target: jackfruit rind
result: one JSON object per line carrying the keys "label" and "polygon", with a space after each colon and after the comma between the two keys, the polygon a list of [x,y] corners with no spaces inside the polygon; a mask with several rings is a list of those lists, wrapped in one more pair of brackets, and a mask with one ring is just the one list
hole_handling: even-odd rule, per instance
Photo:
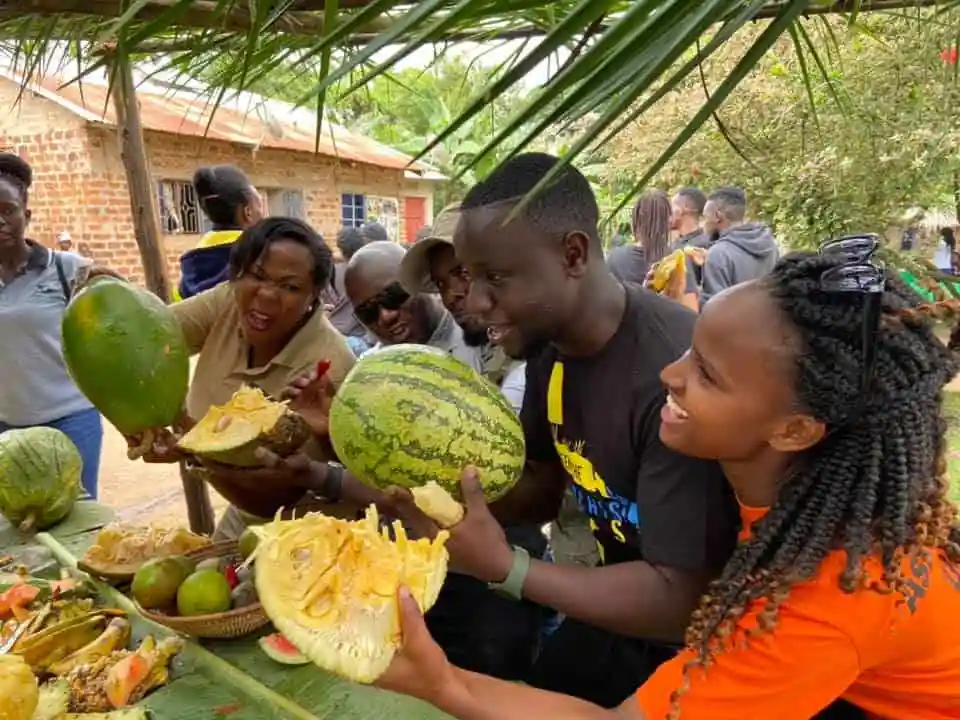
{"label": "jackfruit rind", "polygon": [[243,467],[257,466],[260,462],[256,455],[257,449],[262,446],[282,457],[289,456],[298,450],[310,439],[311,433],[308,425],[299,415],[288,408],[286,403],[273,401],[257,388],[245,386],[239,389],[225,405],[211,407],[200,421],[180,439],[178,445],[181,450],[220,463]]}
{"label": "jackfruit rind", "polygon": [[435,539],[409,540],[400,522],[393,522],[393,540],[389,529],[380,527],[377,509],[370,505],[363,520],[348,521],[315,513],[296,520],[278,521],[257,528],[260,540],[255,553],[257,588],[263,608],[278,630],[304,655],[321,668],[361,683],[372,683],[387,669],[401,641],[397,596],[400,585],[406,585],[424,612],[434,605],[447,573],[448,555],[445,544],[449,534],[442,530]]}

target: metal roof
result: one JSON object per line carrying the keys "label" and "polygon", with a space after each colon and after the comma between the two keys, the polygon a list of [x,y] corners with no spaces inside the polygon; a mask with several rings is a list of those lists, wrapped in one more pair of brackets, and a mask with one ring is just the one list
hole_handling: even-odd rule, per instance
{"label": "metal roof", "polygon": [[[210,99],[182,91],[161,93],[141,89],[137,91],[142,125],[145,130],[197,137],[204,137],[249,146],[313,153],[316,149],[321,155],[405,171],[420,179],[441,180],[446,178],[424,163],[413,163],[409,156],[374,140],[353,133],[339,125],[325,124],[316,148],[316,114],[287,106],[290,112],[283,112],[285,104],[262,100],[243,112],[236,104],[222,103],[210,119],[212,107]],[[28,88],[90,122],[116,126],[116,118],[112,100],[107,96],[107,85],[87,81],[65,85],[55,76],[47,76],[28,84]],[[18,84],[23,83],[18,76],[0,68],[0,76]]]}

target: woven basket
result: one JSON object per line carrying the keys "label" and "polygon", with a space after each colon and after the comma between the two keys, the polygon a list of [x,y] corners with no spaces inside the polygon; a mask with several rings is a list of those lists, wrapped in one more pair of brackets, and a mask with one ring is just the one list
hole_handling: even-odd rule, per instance
{"label": "woven basket", "polygon": [[[259,602],[248,606],[220,613],[184,617],[167,615],[145,609],[136,603],[137,610],[145,617],[178,632],[198,638],[221,639],[242,637],[256,631],[270,621]],[[237,541],[224,541],[187,553],[186,557],[197,562],[213,558],[225,558],[232,561],[240,559]]]}

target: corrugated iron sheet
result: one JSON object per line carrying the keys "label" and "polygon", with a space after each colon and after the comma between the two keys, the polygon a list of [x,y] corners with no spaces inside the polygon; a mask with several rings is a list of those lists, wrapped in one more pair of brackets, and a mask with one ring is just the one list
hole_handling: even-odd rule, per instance
{"label": "corrugated iron sheet", "polygon": [[[266,120],[253,108],[248,114],[222,104],[213,115],[213,122],[207,127],[212,108],[207,99],[189,97],[179,94],[163,95],[139,90],[137,94],[144,129],[175,134],[216,139],[239,144],[314,153],[317,132],[314,126],[273,117]],[[324,155],[377,166],[435,175],[428,166],[412,162],[410,157],[376,141],[354,134],[340,126],[324,127],[317,152]],[[64,86],[55,77],[47,77],[38,82],[45,95],[57,96],[70,110],[81,109],[85,117],[110,125],[117,125],[112,101],[108,101],[107,88],[103,85],[87,83]]]}

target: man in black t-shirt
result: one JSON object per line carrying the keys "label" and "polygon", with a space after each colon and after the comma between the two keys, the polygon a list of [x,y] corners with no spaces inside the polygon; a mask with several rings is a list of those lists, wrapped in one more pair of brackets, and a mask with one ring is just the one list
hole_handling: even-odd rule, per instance
{"label": "man in black t-shirt", "polygon": [[[719,572],[734,546],[737,523],[737,509],[717,464],[682,457],[664,447],[658,436],[664,392],[658,376],[662,368],[688,350],[695,315],[680,305],[637,286],[626,288],[607,270],[598,231],[598,208],[588,181],[572,167],[564,170],[524,208],[515,213],[518,202],[548,174],[558,160],[543,154],[517,156],[466,194],[454,246],[471,277],[468,310],[481,317],[510,356],[528,356],[526,392],[521,416],[527,439],[527,468],[515,489],[489,507],[477,500],[476,483],[464,483],[469,506],[465,519],[452,529],[448,546],[454,566],[507,592],[551,607],[567,615],[563,624],[545,643],[530,683],[612,707],[623,702],[681,642],[689,617],[708,581]],[[581,509],[589,515],[602,559],[600,567],[558,566],[525,557],[522,550],[509,547],[494,516],[504,523],[547,522],[555,518],[564,490],[571,485]]]}

